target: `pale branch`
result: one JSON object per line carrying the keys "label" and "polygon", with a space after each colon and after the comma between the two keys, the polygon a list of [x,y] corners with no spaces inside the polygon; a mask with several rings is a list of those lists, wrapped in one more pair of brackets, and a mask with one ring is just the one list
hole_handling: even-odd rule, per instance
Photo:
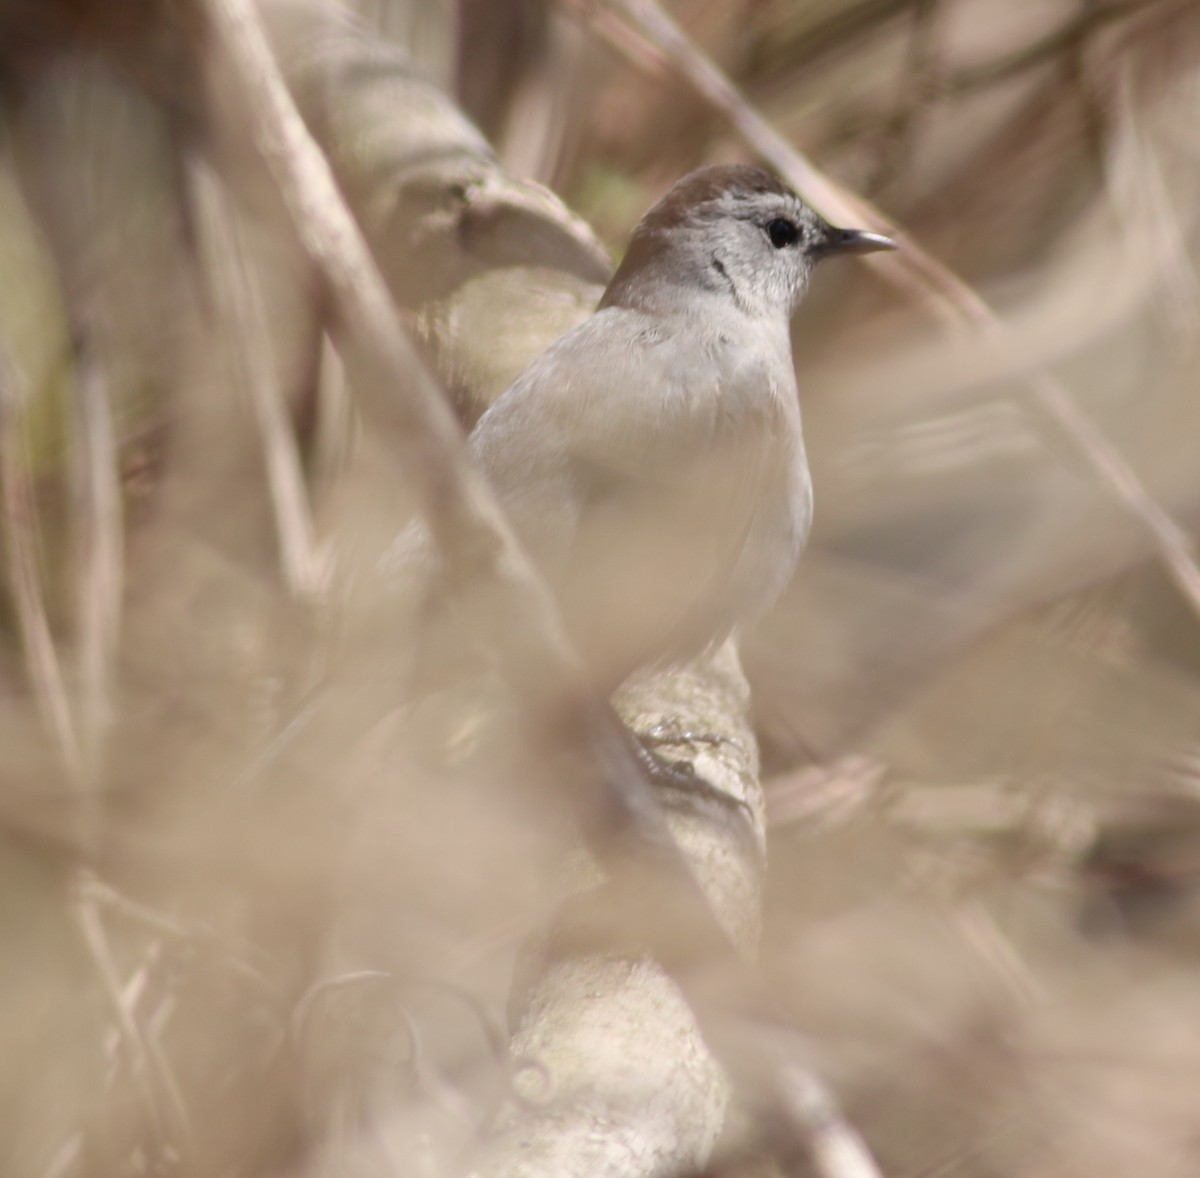
{"label": "pale branch", "polygon": [[142,1100],[160,1143],[184,1144],[191,1135],[185,1099],[165,1054],[138,1019],[133,998],[122,981],[111,951],[99,909],[97,896],[91,887],[92,875],[86,870],[76,873],[73,914],[89,956],[112,1011],[118,1034],[138,1083]]}
{"label": "pale branch", "polygon": [[78,623],[80,724],[82,768],[92,786],[99,781],[103,769],[105,739],[115,711],[114,674],[120,637],[124,574],[125,541],[118,454],[107,373],[86,337],[78,351],[73,387],[74,445],[75,597]]}
{"label": "pale branch", "polygon": [[262,450],[282,568],[289,591],[299,600],[316,600],[326,579],[318,547],[302,462],[280,382],[276,357],[271,354],[269,333],[260,286],[246,256],[245,243],[234,218],[235,210],[219,181],[203,163],[197,162],[188,171],[197,210],[198,234],[206,279],[211,289],[211,305],[227,346],[226,353],[233,380],[251,404]]}
{"label": "pale branch", "polygon": [[[906,294],[920,299],[954,327],[974,329],[988,349],[1002,356],[1020,356],[1024,349],[983,298],[973,288],[890,221],[870,203],[822,172],[768,123],[715,64],[688,37],[655,0],[595,0],[624,21],[628,28],[669,60],[699,95],[727,118],[741,137],[818,209],[835,220],[885,233],[901,243],[900,251],[875,255],[867,261]],[[1007,364],[1024,383],[1025,397],[1031,408],[1053,427],[1117,503],[1141,526],[1177,587],[1196,614],[1200,616],[1200,574],[1194,541],[1152,496],[1122,453],[1078,405],[1065,385],[1032,358],[1027,363]],[[573,8],[587,10],[586,0],[568,0]],[[625,51],[625,41],[613,38],[612,44]]]}

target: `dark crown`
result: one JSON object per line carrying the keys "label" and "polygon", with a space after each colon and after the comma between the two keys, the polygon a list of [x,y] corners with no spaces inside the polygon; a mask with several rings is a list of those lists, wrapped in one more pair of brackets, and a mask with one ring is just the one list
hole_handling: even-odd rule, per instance
{"label": "dark crown", "polygon": [[702,167],[684,177],[646,214],[639,228],[654,230],[664,228],[681,222],[699,207],[713,202],[725,195],[746,199],[765,194],[794,197],[792,190],[775,176],[760,167],[736,164],[722,164]]}

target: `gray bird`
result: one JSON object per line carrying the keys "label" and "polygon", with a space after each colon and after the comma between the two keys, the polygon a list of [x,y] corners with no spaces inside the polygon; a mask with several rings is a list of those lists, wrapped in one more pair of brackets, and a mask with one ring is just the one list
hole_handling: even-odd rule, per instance
{"label": "gray bird", "polygon": [[567,628],[602,692],[611,692],[636,668],[680,662],[703,652],[764,612],[787,585],[810,530],[812,501],[788,323],[806,290],[816,261],[833,254],[896,248],[886,236],[831,227],[775,177],[758,167],[717,165],[685,175],[642,219],[594,314],[549,346],[480,418],[469,442],[520,538],[557,597]]}
{"label": "gray bird", "polygon": [[[790,579],[811,525],[812,499],[788,325],[819,259],[833,254],[895,248],[893,241],[873,233],[831,227],[773,175],[757,167],[718,164],[685,175],[642,219],[595,312],[540,354],[479,419],[469,443],[524,546],[557,597],[565,624],[599,691],[609,695],[634,669],[682,662],[714,646],[770,607]],[[417,524],[399,537],[383,564],[406,573],[438,564],[424,529]],[[417,680],[441,680],[460,655],[455,636],[434,628],[426,633]]]}

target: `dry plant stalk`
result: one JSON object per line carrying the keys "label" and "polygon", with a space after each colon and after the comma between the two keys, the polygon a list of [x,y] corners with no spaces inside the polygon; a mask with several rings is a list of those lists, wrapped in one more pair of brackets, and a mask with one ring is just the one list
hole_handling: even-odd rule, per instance
{"label": "dry plant stalk", "polygon": [[79,358],[73,387],[76,445],[76,585],[80,678],[80,720],[83,768],[94,785],[102,770],[105,738],[115,712],[113,677],[119,642],[124,578],[124,533],[117,451],[108,385],[99,357],[85,346]]}
{"label": "dry plant stalk", "polygon": [[0,472],[7,573],[28,675],[39,710],[71,777],[78,782],[84,767],[83,756],[55,640],[50,627],[39,565],[35,504],[22,437],[22,413],[28,399],[17,386],[17,375],[8,359],[7,350],[0,345]]}
{"label": "dry plant stalk", "polygon": [[235,212],[215,176],[200,162],[192,168],[191,178],[198,208],[199,231],[206,274],[211,286],[212,303],[223,338],[229,342],[229,364],[232,378],[251,403],[262,449],[283,571],[290,592],[301,601],[316,601],[329,572],[319,554],[308,493],[294,431],[291,426],[270,347],[262,299],[235,219]]}

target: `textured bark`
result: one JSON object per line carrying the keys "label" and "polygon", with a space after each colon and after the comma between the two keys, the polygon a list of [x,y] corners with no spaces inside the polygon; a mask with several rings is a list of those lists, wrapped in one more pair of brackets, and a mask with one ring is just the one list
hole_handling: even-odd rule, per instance
{"label": "textured bark", "polygon": [[[593,868],[581,862],[559,919],[564,926],[529,967],[531,979],[513,1046],[517,1058],[531,1064],[518,1073],[516,1087],[524,1102],[506,1107],[475,1168],[490,1178],[537,1178],[560,1174],[667,1175],[704,1165],[721,1129],[730,1092],[727,1078],[706,1047],[691,1009],[675,984],[652,959],[599,954],[584,956],[555,953],[559,936],[569,939],[572,906],[586,904],[590,891],[603,886]],[[627,684],[618,697],[619,708],[636,731],[650,732],[662,725],[689,728],[719,741],[707,747],[682,737],[676,754],[694,758],[695,769],[716,789],[755,816],[748,827],[693,807],[670,814],[671,827],[719,919],[745,954],[754,954],[759,931],[765,831],[753,733],[747,724],[748,691],[731,643],[711,659],[669,676],[642,676]]]}

